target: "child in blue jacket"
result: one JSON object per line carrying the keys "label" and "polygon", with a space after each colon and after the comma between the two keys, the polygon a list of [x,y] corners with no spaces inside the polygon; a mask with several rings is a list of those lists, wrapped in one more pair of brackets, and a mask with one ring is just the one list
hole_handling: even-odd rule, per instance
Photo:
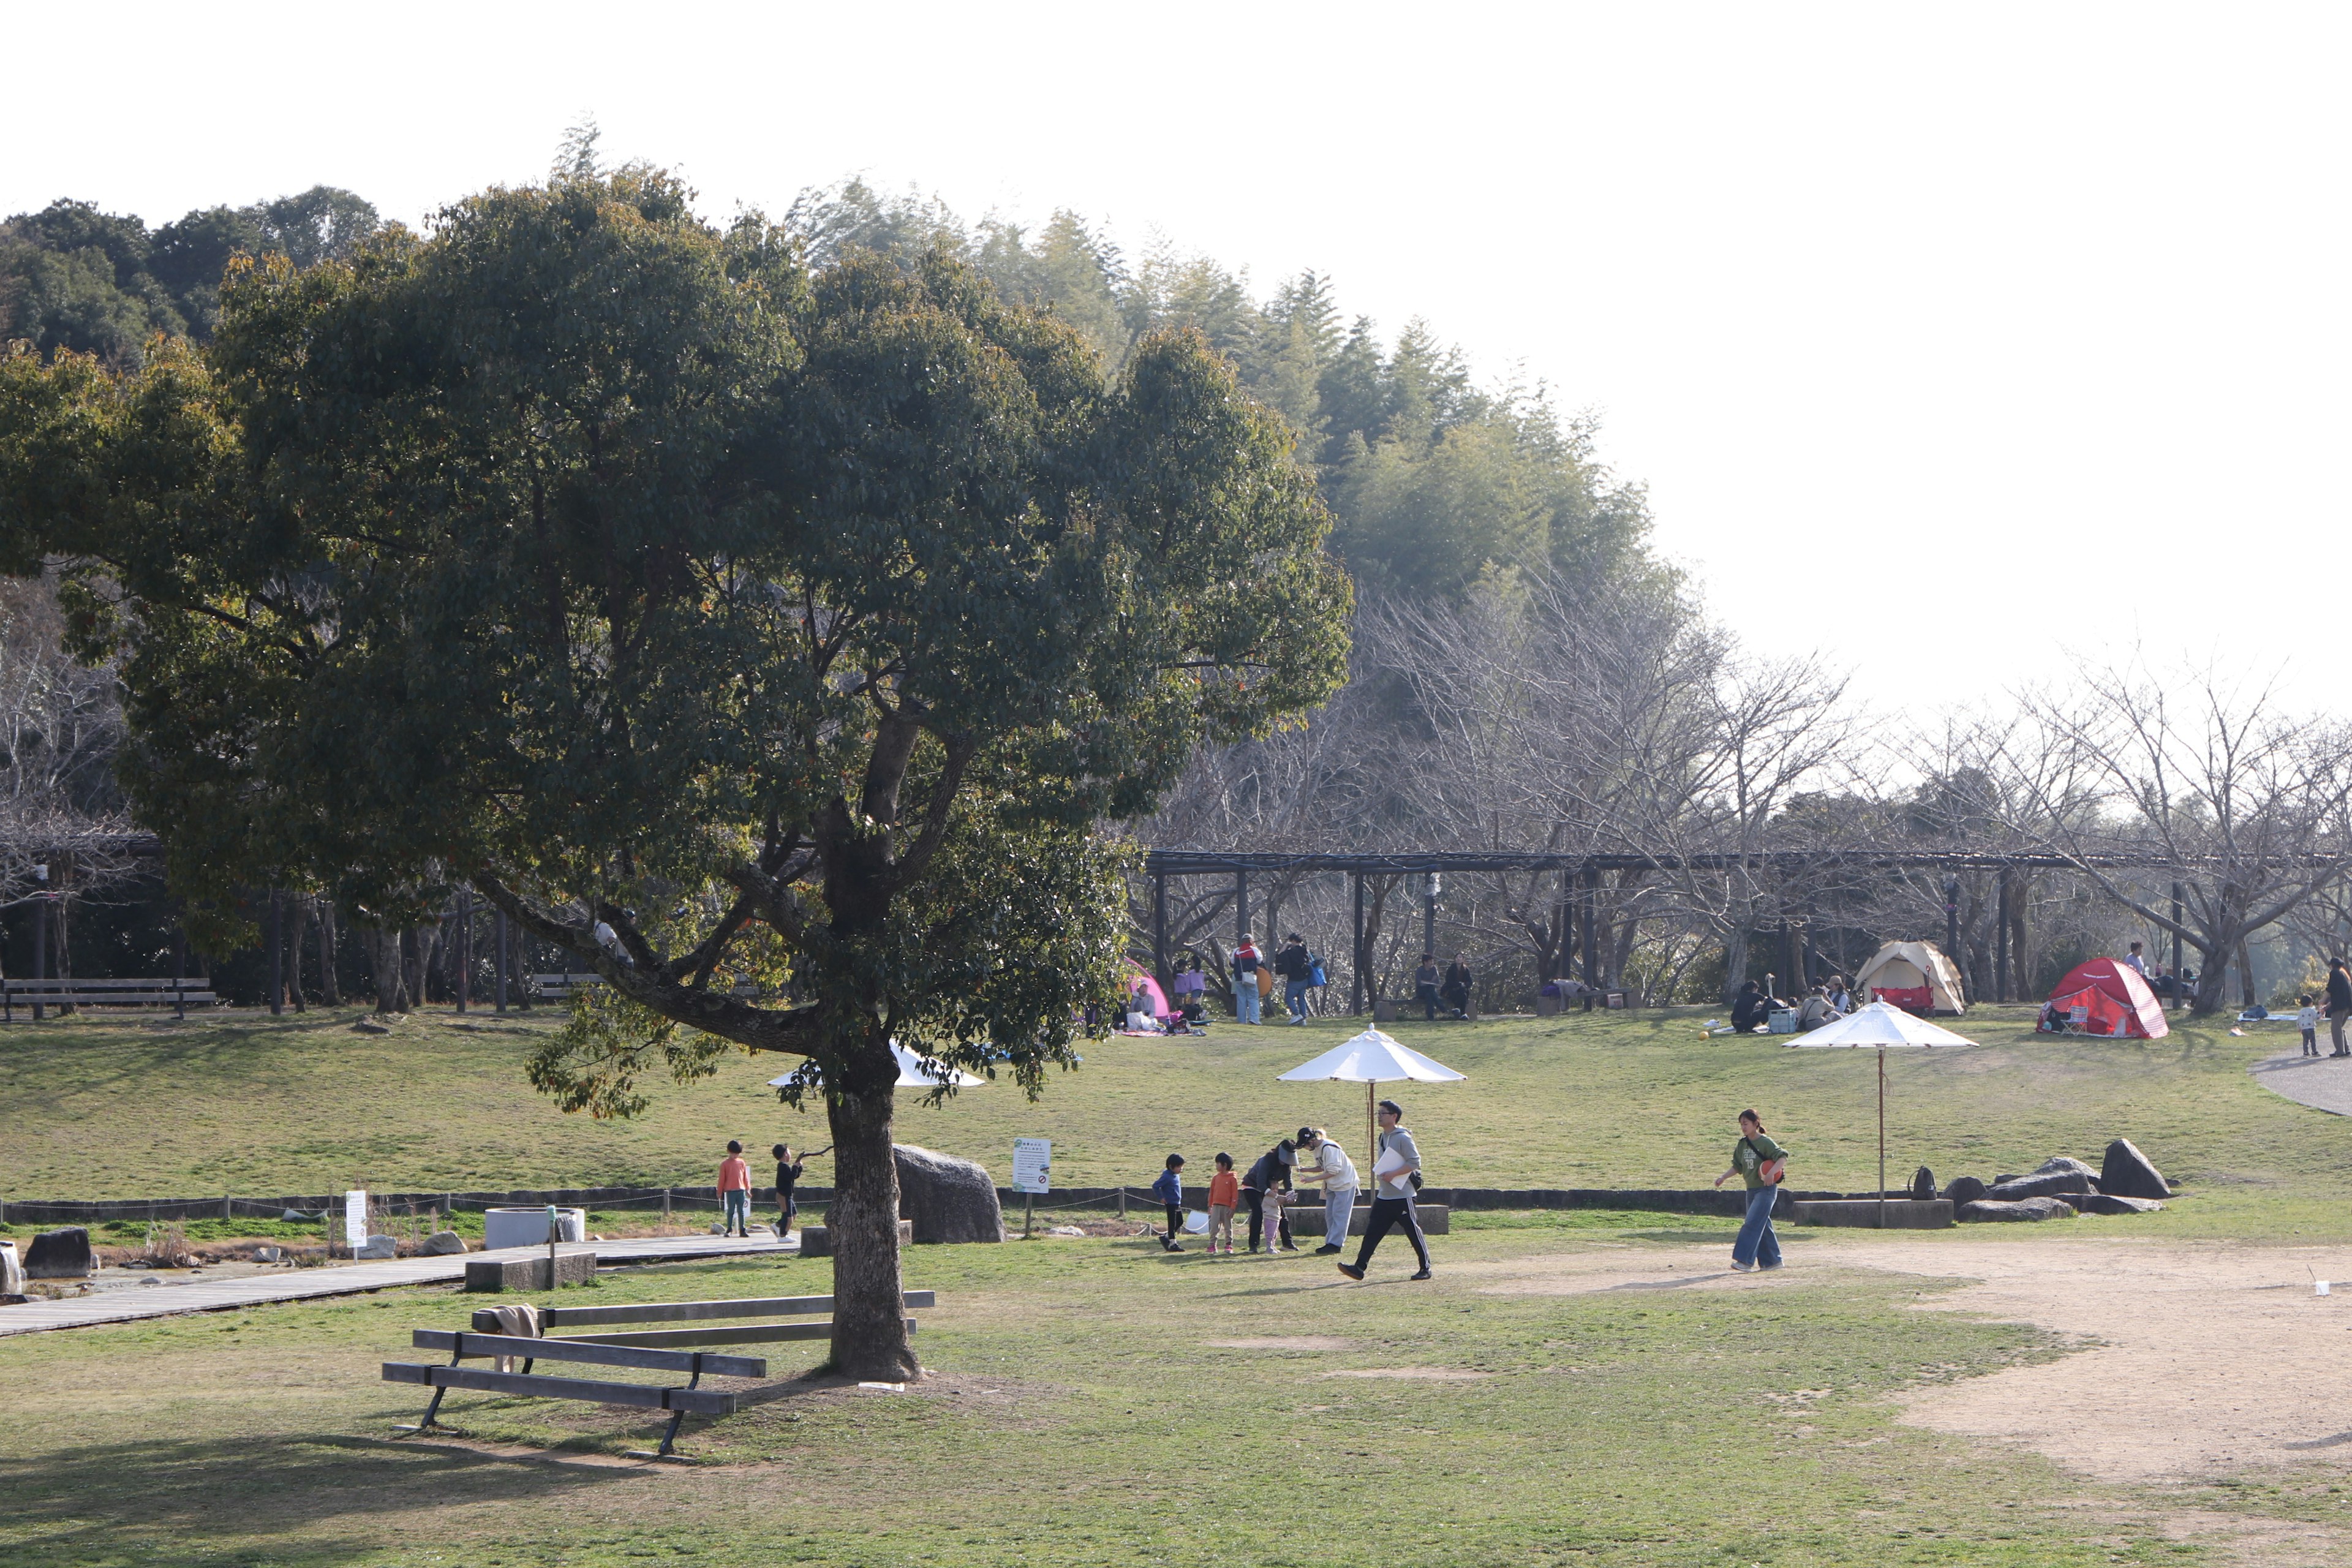
{"label": "child in blue jacket", "polygon": [[1185,1163],[1182,1155],[1171,1153],[1167,1158],[1166,1167],[1151,1187],[1151,1192],[1165,1206],[1167,1233],[1161,1239],[1164,1249],[1171,1252],[1181,1252],[1176,1238],[1180,1233],[1183,1220],[1181,1171]]}

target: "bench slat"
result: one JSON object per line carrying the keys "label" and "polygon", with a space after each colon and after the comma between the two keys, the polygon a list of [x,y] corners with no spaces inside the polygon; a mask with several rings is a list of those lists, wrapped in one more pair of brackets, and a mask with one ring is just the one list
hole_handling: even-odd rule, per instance
{"label": "bench slat", "polygon": [[[830,1321],[782,1324],[752,1324],[699,1329],[657,1330],[562,1336],[574,1342],[660,1348],[715,1344],[766,1342],[829,1338],[834,1329]],[[909,1334],[917,1331],[917,1321],[910,1318],[905,1321]]]}
{"label": "bench slat", "polygon": [[[698,1358],[696,1352],[640,1348],[587,1341],[505,1336],[466,1331],[414,1330],[413,1342],[415,1348],[454,1352],[459,1350],[468,1358],[516,1355],[534,1359],[691,1373]],[[761,1358],[701,1354],[701,1371],[709,1375],[758,1379],[767,1377],[767,1363]]]}
{"label": "bench slat", "polygon": [[[553,1307],[541,1310],[541,1323],[550,1328],[566,1324],[688,1321],[738,1316],[797,1316],[833,1312],[835,1299],[826,1295],[815,1296],[583,1307]],[[911,1309],[935,1306],[935,1291],[912,1289],[902,1294],[902,1306]]]}
{"label": "bench slat", "polygon": [[387,1363],[382,1366],[384,1381],[529,1396],[564,1399],[716,1415],[734,1414],[740,1403],[735,1394],[709,1390],[673,1388],[495,1372],[462,1367]]}

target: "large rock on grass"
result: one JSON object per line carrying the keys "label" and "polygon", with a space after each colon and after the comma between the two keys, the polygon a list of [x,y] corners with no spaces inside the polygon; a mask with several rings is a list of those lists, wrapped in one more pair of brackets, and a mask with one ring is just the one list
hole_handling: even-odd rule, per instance
{"label": "large rock on grass", "polygon": [[2107,1145],[2098,1184],[2099,1191],[2109,1194],[2160,1201],[2171,1195],[2169,1184],[2145,1154],[2126,1139],[2118,1138]]}
{"label": "large rock on grass", "polygon": [[2075,1172],[2086,1177],[2095,1177],[2096,1173],[2088,1163],[2074,1158],[2062,1155],[2053,1157],[2036,1168],[2033,1173],[2038,1175],[2063,1172]]}
{"label": "large rock on grass", "polygon": [[1962,1176],[1954,1179],[1942,1194],[1958,1207],[1983,1198],[1988,1189],[1982,1179],[1971,1176]]}
{"label": "large rock on grass", "polygon": [[2036,1196],[2016,1201],[1980,1199],[1959,1206],[1957,1216],[1960,1222],[2038,1222],[2056,1218],[2072,1218],[2075,1211],[2063,1199],[2053,1196]]}
{"label": "large rock on grass", "polygon": [[2095,1190],[2093,1180],[2083,1173],[2069,1170],[2014,1177],[1995,1184],[1983,1195],[1991,1201],[2010,1202],[2063,1194],[2088,1193]]}
{"label": "large rock on grass", "polygon": [[2093,1193],[2065,1195],[2065,1199],[2078,1213],[2105,1215],[2137,1215],[2161,1211],[2167,1205],[2160,1202],[2113,1194]]}
{"label": "large rock on grass", "polygon": [[901,1197],[901,1217],[911,1222],[916,1244],[984,1242],[1001,1242],[1003,1238],[1003,1216],[994,1182],[985,1168],[975,1163],[917,1146],[893,1145]]}
{"label": "large rock on grass", "polygon": [[423,1245],[423,1253],[434,1256],[447,1256],[464,1254],[468,1250],[466,1239],[459,1233],[446,1230],[432,1233]]}
{"label": "large rock on grass", "polygon": [[79,1226],[38,1233],[33,1239],[24,1263],[26,1277],[32,1279],[85,1279],[93,1273],[93,1254],[87,1229]]}

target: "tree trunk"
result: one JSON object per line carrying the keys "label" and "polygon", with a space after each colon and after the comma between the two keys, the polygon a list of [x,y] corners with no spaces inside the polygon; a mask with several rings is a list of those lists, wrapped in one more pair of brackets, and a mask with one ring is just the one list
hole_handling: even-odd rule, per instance
{"label": "tree trunk", "polygon": [[331,900],[322,897],[317,900],[319,960],[320,972],[320,986],[323,1005],[332,1009],[342,1005],[337,969],[336,914]]}
{"label": "tree trunk", "polygon": [[2243,1008],[2250,1009],[2257,1005],[2256,984],[2247,939],[2242,935],[2236,948]]}
{"label": "tree trunk", "polygon": [[362,928],[365,952],[370,964],[375,990],[375,1011],[379,1014],[404,1013],[411,1010],[405,979],[403,934],[371,926]]}
{"label": "tree trunk", "polygon": [[1744,922],[1735,922],[1725,937],[1725,970],[1720,1002],[1727,1006],[1738,995],[1748,964],[1748,933]]}
{"label": "tree trunk", "polygon": [[2200,973],[2192,1001],[2192,1012],[2199,1016],[2209,1016],[2223,1009],[2228,969],[2227,946],[2220,946],[2209,951],[2200,945],[2195,947],[2200,961]]}
{"label": "tree trunk", "polygon": [[846,1081],[838,1099],[829,1098],[828,1111],[836,1180],[825,1221],[835,1251],[833,1360],[836,1372],[865,1381],[901,1382],[923,1375],[905,1328],[898,1237],[899,1186],[892,1149],[896,1066],[885,1045],[869,1044],[857,1060],[843,1076]]}
{"label": "tree trunk", "polygon": [[287,999],[298,1015],[307,1011],[300,976],[304,942],[310,915],[311,900],[306,897],[296,897],[290,900],[291,930],[285,943]]}

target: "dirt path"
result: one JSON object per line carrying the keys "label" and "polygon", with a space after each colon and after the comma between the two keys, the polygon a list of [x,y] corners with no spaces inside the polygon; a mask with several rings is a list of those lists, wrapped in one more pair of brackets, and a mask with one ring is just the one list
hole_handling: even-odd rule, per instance
{"label": "dirt path", "polygon": [[2011,1242],[1845,1241],[1811,1255],[1888,1270],[1978,1280],[1961,1290],[1922,1299],[1922,1306],[2011,1318],[2097,1342],[2097,1346],[2044,1365],[2021,1367],[1922,1392],[1910,1399],[1907,1420],[1928,1427],[2022,1443],[2076,1470],[2106,1479],[2154,1482],[2314,1465],[2352,1472],[2352,1283],[2325,1299],[2315,1296],[2313,1277],[2352,1273],[2352,1252],[2345,1248],[2079,1241],[2052,1237]]}

